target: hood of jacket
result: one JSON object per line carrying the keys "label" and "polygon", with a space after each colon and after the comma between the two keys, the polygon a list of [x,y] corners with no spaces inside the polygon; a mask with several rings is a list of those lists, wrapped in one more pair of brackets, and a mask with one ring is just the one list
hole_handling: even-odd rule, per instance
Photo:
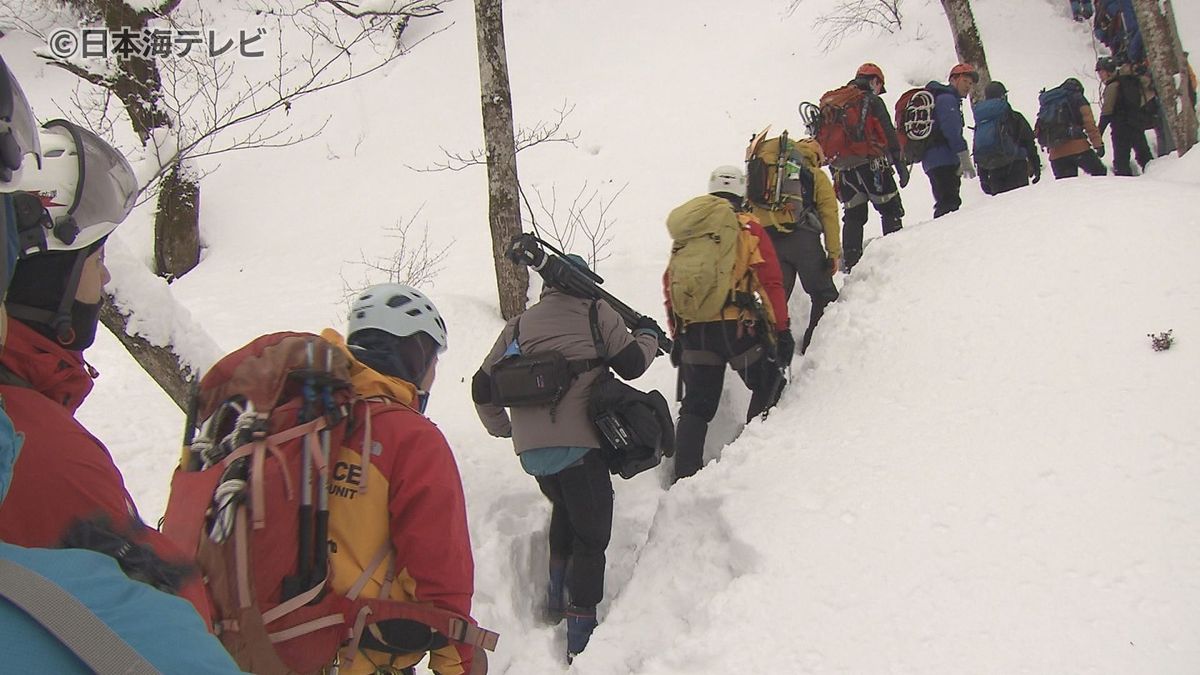
{"label": "hood of jacket", "polygon": [[352,385],[356,393],[365,398],[382,398],[399,403],[416,410],[417,388],[414,384],[400,378],[382,374],[357,360],[347,346],[344,337],[331,327],[321,331],[320,337],[341,351],[348,358]]}
{"label": "hood of jacket", "polygon": [[81,352],[68,350],[20,321],[10,320],[8,324],[8,333],[0,359],[0,363],[14,375],[30,385],[35,390],[68,409],[72,414],[78,409],[92,389],[97,372],[86,363]]}

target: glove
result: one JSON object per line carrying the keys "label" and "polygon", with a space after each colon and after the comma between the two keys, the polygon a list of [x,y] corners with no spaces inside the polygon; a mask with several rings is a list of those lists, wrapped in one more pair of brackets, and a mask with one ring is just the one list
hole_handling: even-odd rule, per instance
{"label": "glove", "polygon": [[677,339],[673,342],[670,354],[670,362],[673,367],[679,368],[681,364],[681,359],[683,350],[682,339]]}
{"label": "glove", "polygon": [[1036,184],[1039,182],[1041,177],[1042,167],[1040,163],[1033,165],[1033,173],[1031,183]]}
{"label": "glove", "polygon": [[973,179],[977,176],[975,168],[968,150],[965,150],[958,153],[960,174],[968,178]]}
{"label": "glove", "polygon": [[665,336],[664,332],[654,319],[644,315],[638,318],[632,331],[635,336],[642,334],[648,334],[653,335],[657,340]]}
{"label": "glove", "polygon": [[897,173],[899,187],[902,188],[906,187],[909,182],[911,175],[911,173],[908,165],[902,162],[894,162]]}
{"label": "glove", "polygon": [[1096,152],[1099,157],[1104,158],[1106,150],[1105,145],[1102,144],[1096,148]]}
{"label": "glove", "polygon": [[795,341],[790,329],[785,329],[777,333],[777,350],[780,364],[785,367],[790,366],[796,347]]}
{"label": "glove", "polygon": [[832,257],[827,259],[826,263],[828,274],[831,276],[835,275],[840,268],[838,258]]}

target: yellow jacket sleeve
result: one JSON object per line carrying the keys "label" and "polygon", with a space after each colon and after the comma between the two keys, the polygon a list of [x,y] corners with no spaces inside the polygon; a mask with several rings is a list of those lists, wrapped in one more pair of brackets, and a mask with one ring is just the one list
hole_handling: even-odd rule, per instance
{"label": "yellow jacket sleeve", "polygon": [[842,251],[838,205],[839,205],[832,183],[826,172],[818,168],[813,170],[815,189],[815,197],[817,209],[824,233],[824,240],[827,257],[836,259],[841,257]]}

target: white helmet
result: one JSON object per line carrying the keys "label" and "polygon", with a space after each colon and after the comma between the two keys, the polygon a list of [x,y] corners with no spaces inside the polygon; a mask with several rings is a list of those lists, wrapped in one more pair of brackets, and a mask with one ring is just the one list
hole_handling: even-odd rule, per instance
{"label": "white helmet", "polygon": [[444,351],[448,346],[446,325],[439,312],[429,298],[410,286],[398,283],[386,283],[372,286],[361,292],[352,305],[349,316],[347,331],[348,337],[363,329],[377,329],[398,337],[404,337],[420,333],[428,334],[439,346],[439,351]]}
{"label": "white helmet", "polygon": [[23,155],[34,154],[35,163],[40,154],[37,122],[27,100],[15,78],[0,57],[0,193],[5,193],[15,190],[10,184],[19,179]]}
{"label": "white helmet", "polygon": [[58,119],[46,123],[40,131],[41,159],[40,167],[31,163],[23,168],[21,178],[14,188],[38,196],[48,216],[35,223],[22,223],[21,242],[23,256],[41,252],[85,249],[109,234],[127,217],[134,205],[138,191],[137,180],[128,162],[121,153],[91,132],[65,120]]}
{"label": "white helmet", "polygon": [[710,194],[727,193],[744,198],[746,190],[746,178],[741,168],[730,165],[724,165],[714,169],[709,179],[708,190]]}

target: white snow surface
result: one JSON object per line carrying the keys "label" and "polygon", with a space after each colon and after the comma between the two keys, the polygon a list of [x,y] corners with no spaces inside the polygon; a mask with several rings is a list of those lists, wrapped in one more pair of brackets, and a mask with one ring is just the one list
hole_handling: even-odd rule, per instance
{"label": "white snow surface", "polygon": [[[919,170],[904,193],[905,230],[874,241],[828,310],[779,407],[766,422],[740,423],[749,396],[732,373],[709,438],[704,471],[668,489],[669,465],[615,485],[616,511],[600,624],[587,651],[566,668],[564,627],[546,627],[534,619],[544,584],[549,507],[504,440],[488,438],[474,415],[467,382],[501,327],[490,263],[485,170],[427,173],[412,171],[482,145],[473,7],[464,0],[409,30],[440,31],[381,74],[293,105],[290,122],[311,129],[333,115],[321,137],[300,146],[202,159],[202,233],[206,248],[199,268],[169,286],[149,276],[152,204],[139,209],[112,237],[113,287],[151,339],[170,341],[193,363],[203,364],[265,332],[342,326],[348,288],[377,277],[357,262],[391,254],[387,227],[414,217],[436,247],[451,245],[444,270],[426,288],[447,318],[451,335],[429,411],[456,451],[467,497],[476,566],[475,617],[502,634],[491,672],[667,675],[713,673],[1194,673],[1200,671],[1200,424],[1194,416],[1200,384],[1200,214],[1200,154],[1156,160],[1143,178],[1089,178],[1040,184],[993,198],[965,180],[963,210],[932,222],[929,186]],[[517,125],[532,126],[566,104],[576,144],[546,144],[520,153],[520,176],[531,199],[554,190],[561,205],[584,187],[612,196],[613,255],[598,265],[608,290],[662,320],[660,281],[670,244],[662,224],[669,209],[701,192],[711,167],[740,162],[746,139],[768,123],[802,134],[795,106],[847,81],[861,61],[876,61],[888,75],[888,105],[908,87],[943,78],[956,59],[939,2],[909,0],[899,34],[860,33],[822,54],[810,23],[835,0],[807,0],[789,17],[785,0],[569,3],[525,0],[507,3],[505,24]],[[183,417],[111,337],[103,333],[87,358],[104,373],[79,417],[109,447],[147,521],[162,514]],[[974,1],[993,76],[1007,84],[1013,105],[1033,120],[1038,89],[1079,76],[1095,101],[1094,50],[1086,27],[1071,22],[1067,0]],[[38,63],[31,40],[10,32],[0,46],[43,118],[71,96],[72,77]],[[1185,45],[1200,42],[1200,4],[1174,3]],[[258,25],[227,3],[203,4],[232,31]],[[673,393],[675,372],[661,359],[638,384]],[[1153,352],[1148,334],[1171,330],[1177,341],[1169,351]],[[790,308],[801,326],[809,309],[799,291]]]}

